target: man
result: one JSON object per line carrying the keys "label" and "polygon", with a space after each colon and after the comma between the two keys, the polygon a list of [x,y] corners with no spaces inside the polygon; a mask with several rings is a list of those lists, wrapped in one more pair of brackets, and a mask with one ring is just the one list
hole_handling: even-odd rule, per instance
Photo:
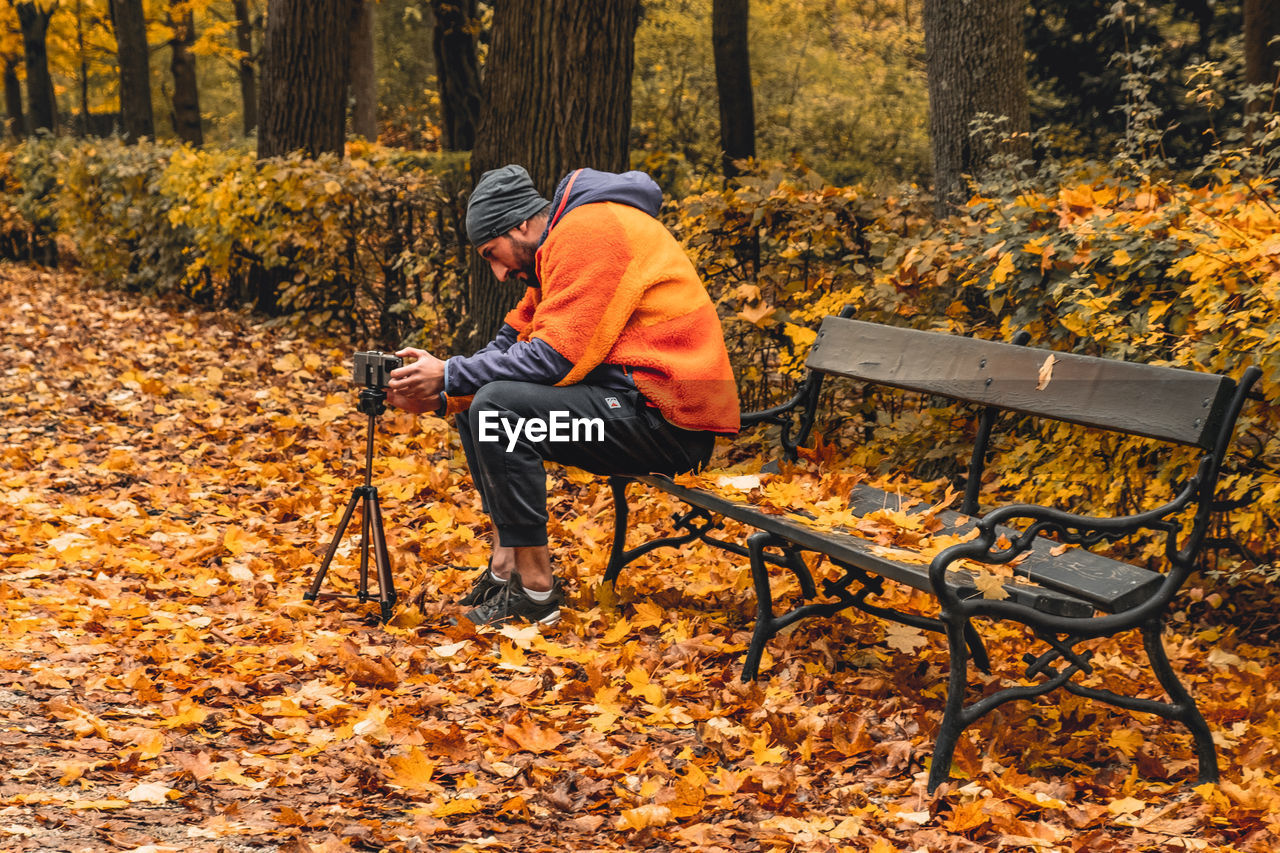
{"label": "man", "polygon": [[497,536],[489,564],[462,600],[474,624],[497,624],[517,617],[549,625],[558,620],[562,594],[551,565],[547,533],[545,461],[553,461],[605,475],[684,472],[706,464],[717,435],[733,435],[739,428],[737,393],[716,311],[686,254],[656,217],[661,203],[661,189],[643,173],[611,174],[583,168],[563,178],[551,202],[540,196],[523,167],[511,165],[484,173],[470,197],[466,219],[468,237],[500,281],[519,279],[529,287],[492,342],[471,356],[441,360],[419,349],[405,349],[397,354],[417,360],[392,372],[387,395],[389,404],[412,412],[454,413],[468,463]]}

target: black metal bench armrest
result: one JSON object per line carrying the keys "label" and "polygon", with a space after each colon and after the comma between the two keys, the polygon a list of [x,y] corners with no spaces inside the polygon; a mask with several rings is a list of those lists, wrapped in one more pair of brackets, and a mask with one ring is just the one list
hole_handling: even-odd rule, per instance
{"label": "black metal bench armrest", "polygon": [[740,413],[740,419],[743,427],[751,426],[764,422],[776,422],[781,418],[789,414],[805,402],[808,394],[808,387],[806,383],[801,385],[797,392],[787,401],[776,406],[761,410]]}
{"label": "black metal bench armrest", "polygon": [[[1188,506],[1199,490],[1198,482],[1194,478],[1167,504],[1142,513],[1115,517],[1098,517],[1075,514],[1054,508],[1028,504],[1016,504],[998,508],[987,513],[977,523],[978,537],[947,548],[935,557],[929,568],[930,581],[939,599],[962,610],[1020,619],[1025,616],[1025,609],[1011,603],[993,600],[961,603],[946,584],[949,566],[965,559],[987,564],[1006,564],[1030,550],[1042,533],[1052,533],[1064,544],[1090,546],[1106,540],[1116,540],[1144,529],[1162,531],[1173,541],[1179,525],[1169,517]],[[1147,614],[1164,607],[1189,575],[1193,562],[1184,554],[1175,554],[1170,547],[1171,567],[1156,590],[1146,602],[1125,613],[1091,619],[1098,635],[1116,630],[1116,625],[1134,625]],[[1067,620],[1037,618],[1031,622],[1067,631]],[[1009,535],[1011,524],[1018,521],[1030,521],[1028,525]],[[1000,543],[1002,534],[1007,540],[1007,546]]]}
{"label": "black metal bench armrest", "polygon": [[[1060,542],[1088,547],[1108,540],[1113,541],[1144,529],[1169,530],[1168,517],[1186,507],[1195,491],[1194,482],[1169,503],[1145,512],[1127,516],[1100,517],[1075,514],[1055,508],[1029,504],[1010,505],[990,511],[978,521],[979,539],[986,542],[988,556],[983,562],[1005,563],[1028,550],[1038,536],[1046,532],[1055,534]],[[1009,538],[1010,544],[1006,549],[998,546],[998,529],[1014,527],[1019,520],[1031,522],[1016,535]]]}

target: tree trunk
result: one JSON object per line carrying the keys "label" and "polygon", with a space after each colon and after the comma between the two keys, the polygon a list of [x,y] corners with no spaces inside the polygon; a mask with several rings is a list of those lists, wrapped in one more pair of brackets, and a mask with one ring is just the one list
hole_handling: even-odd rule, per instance
{"label": "tree trunk", "polygon": [[[1028,126],[1028,101],[1022,20],[1026,0],[924,0],[924,19],[934,175],[938,214],[944,215],[968,197],[965,175],[978,174],[998,150],[971,134],[970,123],[982,113],[1009,119],[999,127],[1003,137],[1026,133]],[[1025,137],[1012,145],[1025,147]]]}
{"label": "tree trunk", "polygon": [[171,55],[171,69],[174,81],[171,118],[175,134],[184,142],[197,147],[203,145],[203,137],[196,70],[196,59],[190,50],[196,39],[194,17],[189,6],[185,10],[177,9],[181,0],[170,0],[170,24],[174,34],[170,41]]}
{"label": "tree trunk", "polygon": [[241,95],[243,115],[243,135],[250,136],[258,125],[258,97],[255,70],[255,62],[252,43],[253,25],[250,15],[247,0],[232,0],[236,21],[236,42],[239,55],[238,75]]}
{"label": "tree trunk", "polygon": [[354,135],[373,141],[377,139],[377,112],[378,98],[375,68],[373,0],[355,0],[358,4],[357,21],[351,32],[351,95],[352,105],[351,130]]}
{"label": "tree trunk", "polygon": [[1267,87],[1267,95],[1250,100],[1246,111],[1251,114],[1264,110],[1274,109],[1278,70],[1276,64],[1280,59],[1280,43],[1270,44],[1271,40],[1280,35],[1280,0],[1244,0],[1243,13],[1243,24],[1246,84]]}
{"label": "tree trunk", "polygon": [[15,139],[22,139],[26,132],[21,85],[17,72],[18,60],[12,56],[5,59],[4,78],[4,85],[6,108],[8,117],[7,121],[8,135]]}
{"label": "tree trunk", "polygon": [[149,51],[146,35],[146,20],[141,0],[110,0],[109,11],[116,37],[120,74],[120,91],[121,119],[126,140],[133,143],[144,137],[154,138],[155,134],[151,94]]}
{"label": "tree trunk", "polygon": [[345,138],[346,101],[350,64],[350,32],[356,0],[269,0],[264,50],[257,153],[260,158],[279,156],[301,149],[313,157],[329,152],[342,156]]}
{"label": "tree trunk", "polygon": [[85,35],[85,18],[82,0],[77,0],[76,7],[76,42],[77,46],[79,78],[78,83],[79,107],[79,117],[77,123],[76,132],[83,136],[88,135],[91,122],[89,99],[89,85],[88,52]]}
{"label": "tree trunk", "polygon": [[[584,166],[619,172],[628,167],[634,39],[640,0],[595,0],[576,4],[559,0],[495,0],[492,43],[483,83],[482,106],[471,163],[473,181],[485,171],[509,163],[523,164],[544,196],[550,198],[559,179],[570,169]],[[497,286],[484,263],[473,263],[468,321],[472,342],[488,340],[497,330],[506,311],[519,299],[519,291]]]}
{"label": "tree trunk", "polygon": [[748,38],[749,0],[713,0],[712,15],[712,40],[719,102],[720,134],[724,175],[730,178],[740,173],[735,161],[755,157],[755,124]]}
{"label": "tree trunk", "polygon": [[480,108],[480,77],[477,49],[478,8],[476,0],[430,0],[434,20],[433,33],[433,49],[441,108],[442,147],[447,150],[466,151],[474,148]]}
{"label": "tree trunk", "polygon": [[46,39],[49,21],[56,8],[52,6],[43,8],[32,2],[20,2],[16,6],[22,32],[27,81],[27,102],[30,126],[29,131],[33,133],[41,129],[56,132],[56,111],[53,85],[49,71]]}

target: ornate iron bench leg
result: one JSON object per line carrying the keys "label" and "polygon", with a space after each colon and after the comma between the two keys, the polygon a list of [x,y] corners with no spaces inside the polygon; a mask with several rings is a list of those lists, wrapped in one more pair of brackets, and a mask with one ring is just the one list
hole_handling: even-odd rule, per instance
{"label": "ornate iron bench leg", "polygon": [[744,683],[755,680],[766,643],[776,632],[767,562],[764,557],[764,549],[778,542],[772,534],[762,531],[748,537],[749,560],[757,602],[757,614],[753,634],[743,667],[741,679]]}
{"label": "ornate iron bench leg", "polygon": [[795,577],[800,585],[802,597],[806,600],[813,600],[817,594],[816,585],[799,548],[791,546],[783,546],[785,564]]}
{"label": "ornate iron bench leg", "polygon": [[1145,647],[1155,675],[1170,698],[1175,714],[1172,718],[1183,723],[1190,731],[1193,737],[1199,767],[1198,782],[1202,784],[1207,782],[1216,783],[1220,780],[1217,756],[1210,729],[1189,692],[1181,682],[1170,663],[1162,641],[1163,621],[1158,619],[1143,625],[1141,630]]}
{"label": "ornate iron bench leg", "polygon": [[945,709],[930,765],[927,788],[930,793],[949,778],[951,763],[958,740],[968,723],[964,707],[964,701],[968,686],[967,671],[969,648],[966,639],[966,629],[969,625],[968,620],[948,615],[946,631],[949,646],[950,668]]}
{"label": "ornate iron bench leg", "polygon": [[982,639],[970,621],[966,620],[964,631],[970,654],[979,670],[988,675],[991,673],[989,657]]}
{"label": "ornate iron bench leg", "polygon": [[609,477],[614,506],[614,535],[610,559],[603,578],[604,582],[611,584],[615,582],[621,570],[626,563],[626,534],[629,516],[629,507],[626,495],[627,487],[631,481],[622,477]]}

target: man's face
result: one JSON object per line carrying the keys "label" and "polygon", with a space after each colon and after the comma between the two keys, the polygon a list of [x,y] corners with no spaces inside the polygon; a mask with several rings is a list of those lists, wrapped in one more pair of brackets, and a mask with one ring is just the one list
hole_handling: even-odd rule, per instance
{"label": "man's face", "polygon": [[504,234],[485,242],[478,247],[479,254],[489,263],[494,274],[500,282],[506,282],[511,276],[527,283],[532,283],[535,279],[535,258],[538,245],[536,238],[530,236],[531,224],[527,221],[519,226]]}

